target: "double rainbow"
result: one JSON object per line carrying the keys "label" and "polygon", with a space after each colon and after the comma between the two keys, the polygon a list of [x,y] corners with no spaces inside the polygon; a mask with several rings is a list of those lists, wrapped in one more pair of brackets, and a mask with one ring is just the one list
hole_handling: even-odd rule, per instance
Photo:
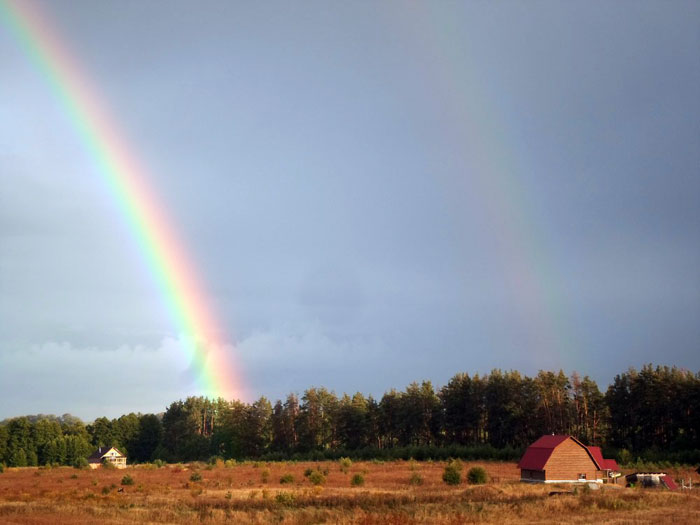
{"label": "double rainbow", "polygon": [[9,0],[0,0],[0,19],[14,36],[27,56],[42,75],[71,122],[79,138],[95,164],[95,170],[103,179],[119,211],[126,222],[153,277],[164,295],[164,301],[176,326],[181,345],[193,367],[201,394],[210,397],[238,398],[242,396],[244,389],[233,365],[232,348],[226,344],[225,333],[217,321],[185,249],[174,231],[174,227],[146,181],[149,177],[107,110],[106,105],[97,95],[78,65],[41,13],[32,3]]}

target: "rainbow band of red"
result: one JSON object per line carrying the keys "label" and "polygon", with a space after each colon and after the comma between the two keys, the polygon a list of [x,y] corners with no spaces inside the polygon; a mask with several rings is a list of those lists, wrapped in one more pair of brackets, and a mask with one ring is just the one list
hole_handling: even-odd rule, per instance
{"label": "rainbow band of red", "polygon": [[243,394],[242,384],[236,374],[232,362],[231,348],[225,344],[224,334],[211,309],[186,251],[176,235],[172,224],[147,183],[146,172],[137,160],[133,149],[127,145],[115,122],[75,61],[37,8],[32,3],[7,0],[0,0],[0,19],[20,44],[26,54],[48,83],[87,151],[95,163],[96,171],[102,177],[131,232],[153,277],[164,295],[165,303],[175,323],[181,344],[195,370],[201,394],[211,397],[236,398]]}

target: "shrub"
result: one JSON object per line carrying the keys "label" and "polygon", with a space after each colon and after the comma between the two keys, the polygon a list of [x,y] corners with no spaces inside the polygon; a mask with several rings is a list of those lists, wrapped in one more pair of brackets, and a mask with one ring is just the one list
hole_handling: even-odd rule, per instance
{"label": "shrub", "polygon": [[352,465],[352,461],[349,457],[343,457],[339,459],[340,470],[346,473],[348,472],[348,470]]}
{"label": "shrub", "polygon": [[264,469],[261,474],[261,479],[263,483],[267,483],[269,479],[270,473],[269,469]]}
{"label": "shrub", "polygon": [[364,485],[365,480],[363,475],[359,473],[356,474],[352,476],[351,481],[351,483],[350,481],[351,486],[360,486]]}
{"label": "shrub", "polygon": [[190,477],[190,481],[194,482],[198,482],[202,481],[202,477],[200,473],[198,472],[193,472]]}
{"label": "shrub", "polygon": [[222,467],[224,465],[224,461],[222,457],[220,456],[211,456],[208,461],[208,464],[218,468],[218,467]]}
{"label": "shrub", "polygon": [[283,484],[289,484],[294,482],[294,478],[292,474],[287,473],[283,475],[280,479],[280,483]]}
{"label": "shrub", "polygon": [[129,475],[126,475],[122,478],[121,483],[121,484],[126,486],[128,485],[132,485],[135,483],[134,482],[133,478]]}
{"label": "shrub", "polygon": [[304,477],[308,477],[307,478],[315,471],[313,469],[309,468],[307,468],[304,472]]}
{"label": "shrub", "polygon": [[313,471],[309,476],[309,480],[312,484],[317,486],[322,485],[325,483],[325,476],[319,471]]}
{"label": "shrub", "polygon": [[89,464],[87,459],[83,457],[80,457],[75,460],[73,467],[80,469],[84,469],[89,467]]}
{"label": "shrub", "polygon": [[461,464],[455,461],[451,461],[451,462],[447,464],[444,470],[442,478],[445,483],[449,485],[459,485],[461,482]]}
{"label": "shrub", "polygon": [[156,459],[153,461],[153,465],[154,465],[158,468],[160,468],[166,465],[166,462],[161,459]]}
{"label": "shrub", "polygon": [[473,484],[482,484],[486,483],[487,479],[487,473],[483,467],[475,466],[477,467],[472,467],[469,471],[467,475],[467,479],[468,483]]}
{"label": "shrub", "polygon": [[3,473],[5,468],[5,465],[2,463],[0,463],[0,473]]}
{"label": "shrub", "polygon": [[285,505],[289,505],[293,504],[295,499],[294,494],[285,492],[280,492],[276,494],[275,498],[276,502]]}
{"label": "shrub", "polygon": [[110,487],[104,486],[101,491],[103,495],[107,495],[111,491]]}
{"label": "shrub", "polygon": [[[102,468],[104,468],[110,470],[114,469],[116,468],[114,464],[111,462],[107,460],[103,460],[102,463]],[[76,463],[81,459],[80,457],[77,461],[76,459]],[[83,459],[85,459],[86,458],[82,458]],[[88,461],[86,460],[85,460],[86,462]]]}
{"label": "shrub", "polygon": [[414,473],[409,480],[409,484],[415,486],[419,486],[423,484],[423,479],[421,475],[417,473]]}
{"label": "shrub", "polygon": [[227,460],[225,460],[224,465],[226,468],[230,468],[234,467],[236,463],[235,460],[229,459]]}

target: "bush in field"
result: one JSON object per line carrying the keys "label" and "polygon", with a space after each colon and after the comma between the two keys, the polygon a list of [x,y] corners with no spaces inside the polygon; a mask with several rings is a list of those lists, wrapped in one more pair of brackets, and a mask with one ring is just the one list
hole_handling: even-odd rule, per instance
{"label": "bush in field", "polygon": [[294,494],[285,492],[280,492],[276,494],[275,499],[276,502],[283,505],[292,505],[295,499]]}
{"label": "bush in field", "polygon": [[3,473],[5,468],[5,465],[2,463],[0,463],[0,473]]}
{"label": "bush in field", "polygon": [[413,473],[410,479],[409,480],[409,484],[415,486],[419,486],[423,484],[423,479],[421,475],[417,473]]}
{"label": "bush in field", "polygon": [[351,481],[351,483],[350,481],[351,486],[360,486],[364,485],[365,480],[363,475],[359,473],[356,474],[352,476]]}
{"label": "bush in field", "polygon": [[483,467],[476,466],[470,469],[467,475],[467,479],[468,483],[473,484],[482,484],[486,483],[487,479],[487,473]]}
{"label": "bush in field", "polygon": [[263,483],[268,483],[269,479],[270,473],[269,469],[264,469],[261,473],[261,479]]}
{"label": "bush in field", "polygon": [[313,469],[309,468],[307,468],[304,472],[304,477],[308,477],[307,478],[315,471]]}
{"label": "bush in field", "polygon": [[222,457],[220,456],[211,456],[208,461],[208,465],[212,465],[215,467],[221,467],[224,465],[224,461]]}
{"label": "bush in field", "polygon": [[121,483],[121,484],[125,486],[134,484],[134,482],[133,478],[129,475],[126,475],[122,478]]}
{"label": "bush in field", "polygon": [[154,465],[158,468],[160,468],[166,465],[166,462],[161,459],[156,459],[153,461],[153,465]]}
{"label": "bush in field", "polygon": [[290,484],[294,482],[294,478],[292,474],[287,473],[283,475],[280,479],[280,484]]}
{"label": "bush in field", "polygon": [[[111,470],[116,468],[114,464],[106,459],[102,461],[102,468],[106,469]],[[86,462],[88,461],[86,460],[85,460]],[[81,458],[84,459],[86,458]]]}
{"label": "bush in field", "polygon": [[319,471],[314,471],[308,476],[309,480],[312,484],[317,486],[322,485],[325,483],[325,476]]}
{"label": "bush in field", "polygon": [[461,482],[461,471],[462,467],[460,463],[456,461],[452,461],[447,464],[444,470],[442,478],[445,483],[449,485],[459,485]]}
{"label": "bush in field", "polygon": [[80,469],[84,469],[89,468],[89,464],[87,459],[83,457],[80,457],[75,460],[73,467]]}
{"label": "bush in field", "polygon": [[189,479],[193,482],[197,482],[202,481],[202,477],[200,473],[198,472],[193,472],[190,477]]}
{"label": "bush in field", "polygon": [[350,458],[346,457],[342,457],[339,461],[340,469],[342,472],[347,473],[349,469],[352,465],[352,461]]}

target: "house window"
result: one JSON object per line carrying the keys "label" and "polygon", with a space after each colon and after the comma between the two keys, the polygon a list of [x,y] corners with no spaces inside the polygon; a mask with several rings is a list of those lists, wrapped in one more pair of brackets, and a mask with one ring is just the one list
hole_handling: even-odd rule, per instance
{"label": "house window", "polygon": [[584,473],[579,473],[578,475],[578,479],[581,480],[586,480],[586,474]]}

